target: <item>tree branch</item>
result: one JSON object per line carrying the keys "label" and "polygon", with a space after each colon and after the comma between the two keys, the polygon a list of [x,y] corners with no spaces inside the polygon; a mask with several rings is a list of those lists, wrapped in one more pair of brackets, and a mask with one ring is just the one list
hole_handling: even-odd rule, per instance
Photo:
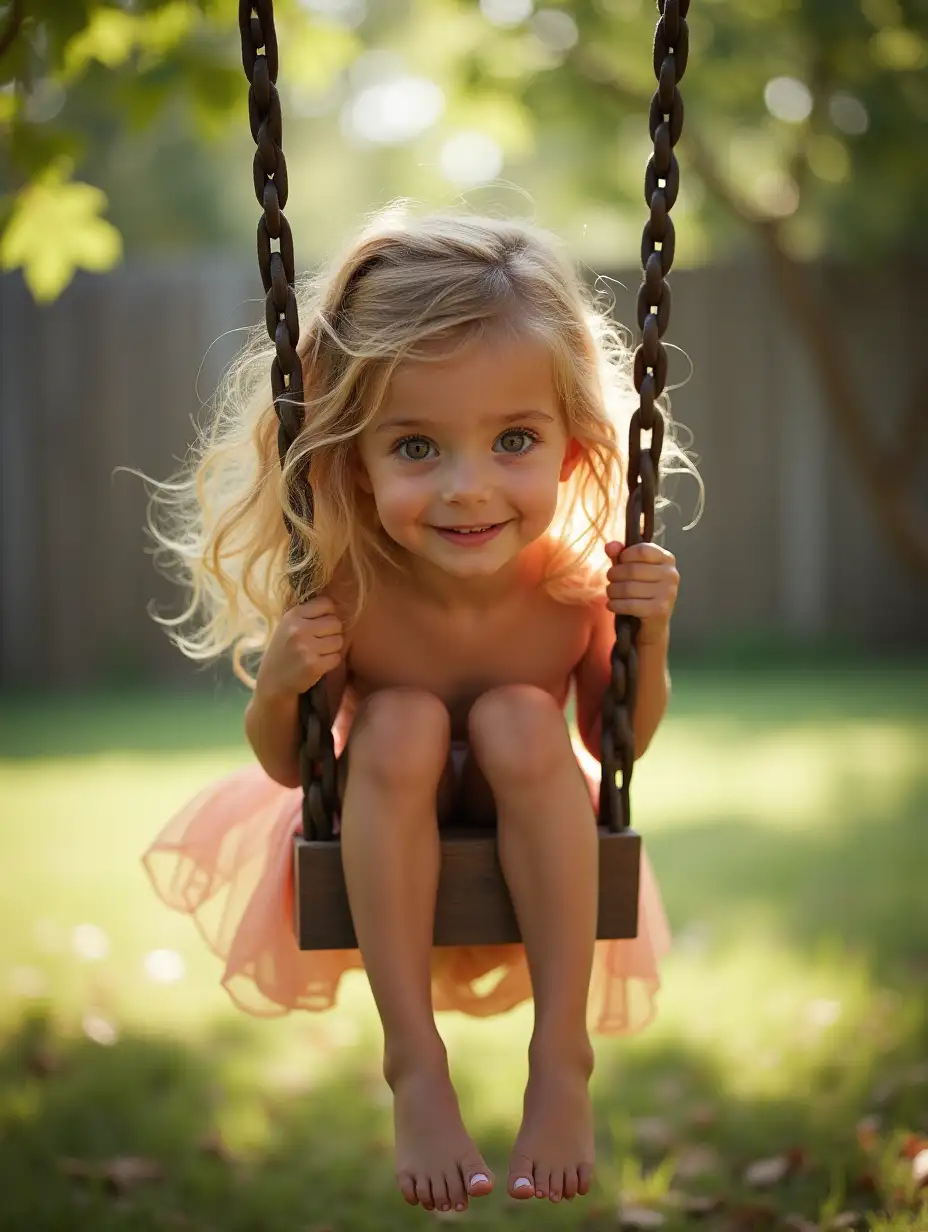
{"label": "tree branch", "polygon": [[4,55],[15,40],[22,25],[25,15],[25,0],[13,0],[10,13],[5,27],[0,35],[0,58]]}

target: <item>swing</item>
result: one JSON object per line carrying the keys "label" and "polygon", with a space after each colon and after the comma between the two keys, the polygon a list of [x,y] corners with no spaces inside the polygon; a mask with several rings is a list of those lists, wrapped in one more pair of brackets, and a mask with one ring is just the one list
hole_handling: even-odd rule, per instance
{"label": "swing", "polygon": [[[658,86],[650,105],[649,127],[654,149],[645,175],[645,200],[651,212],[642,236],[641,260],[644,274],[637,301],[637,321],[643,337],[634,357],[634,383],[641,401],[629,428],[626,545],[652,540],[664,420],[656,402],[665,387],[668,363],[662,340],[669,321],[671,296],[664,279],[674,261],[675,233],[669,214],[679,191],[679,166],[673,151],[683,128],[683,105],[677,83],[684,75],[688,53],[687,0],[657,0],[659,13],[652,55]],[[266,328],[277,349],[271,368],[271,386],[278,422],[278,446],[281,463],[300,430],[303,394],[292,234],[283,212],[289,194],[277,81],[278,51],[272,0],[238,0],[243,64],[249,84],[249,119],[256,150],[253,167],[256,196],[263,211],[258,223],[257,252],[266,298]],[[302,832],[293,838],[294,928],[301,950],[354,949],[357,945],[333,820],[338,808],[335,752],[323,681],[300,697],[302,809]],[[598,814],[599,854],[598,939],[634,938],[637,934],[641,838],[630,826],[629,790],[634,758],[632,721],[637,685],[637,617],[615,616],[616,639],[602,708],[601,783]],[[495,835],[443,829],[434,937],[435,946],[505,944],[522,940],[498,857]],[[271,239],[280,241],[279,250],[271,250]]]}

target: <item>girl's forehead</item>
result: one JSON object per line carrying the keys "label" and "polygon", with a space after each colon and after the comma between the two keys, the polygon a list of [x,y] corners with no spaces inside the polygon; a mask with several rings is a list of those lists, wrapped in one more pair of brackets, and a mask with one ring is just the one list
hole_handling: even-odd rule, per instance
{"label": "girl's forehead", "polygon": [[516,337],[476,339],[454,348],[438,347],[424,359],[408,359],[401,362],[392,375],[381,411],[388,412],[423,400],[433,406],[451,401],[472,402],[476,394],[484,404],[488,399],[503,405],[513,397],[526,406],[532,403],[554,404],[557,400],[552,358],[546,347],[536,339]]}

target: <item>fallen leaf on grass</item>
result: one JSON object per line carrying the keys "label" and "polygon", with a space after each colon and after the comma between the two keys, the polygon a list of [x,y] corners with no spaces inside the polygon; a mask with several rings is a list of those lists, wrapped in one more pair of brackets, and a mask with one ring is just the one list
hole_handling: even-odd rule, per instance
{"label": "fallen leaf on grass", "polygon": [[654,1092],[657,1098],[662,1104],[676,1106],[680,1104],[686,1093],[685,1086],[680,1076],[671,1074],[664,1077],[657,1082]]}
{"label": "fallen leaf on grass", "polygon": [[45,1041],[38,1043],[29,1050],[26,1059],[26,1068],[31,1075],[38,1078],[47,1078],[57,1073],[61,1066],[61,1059],[59,1054],[52,1044]]}
{"label": "fallen leaf on grass", "polygon": [[872,1151],[878,1145],[878,1133],[882,1122],[878,1115],[873,1114],[864,1117],[857,1123],[856,1132],[858,1144],[861,1149],[866,1152]]}
{"label": "fallen leaf on grass", "polygon": [[717,1109],[709,1104],[705,1103],[696,1105],[690,1110],[688,1118],[690,1124],[695,1127],[700,1128],[708,1128],[716,1124],[718,1117]]}
{"label": "fallen leaf on grass", "polygon": [[707,1175],[719,1173],[722,1168],[722,1160],[720,1154],[713,1148],[702,1145],[685,1146],[680,1152],[677,1159],[675,1175],[680,1180],[690,1180]]}
{"label": "fallen leaf on grass", "polygon": [[694,1217],[698,1217],[716,1212],[724,1205],[725,1199],[720,1195],[692,1195],[671,1189],[666,1194],[664,1200],[667,1204],[687,1215]]}
{"label": "fallen leaf on grass", "polygon": [[67,1176],[82,1180],[101,1180],[118,1195],[124,1193],[133,1186],[145,1182],[152,1182],[164,1179],[164,1170],[157,1161],[140,1157],[116,1157],[103,1161],[89,1161],[74,1159],[63,1159],[60,1166]]}
{"label": "fallen leaf on grass", "polygon": [[748,1166],[744,1173],[744,1182],[753,1188],[767,1188],[775,1185],[799,1169],[804,1161],[805,1155],[801,1148],[795,1148],[780,1155],[755,1161]]}
{"label": "fallen leaf on grass", "polygon": [[869,1169],[865,1169],[858,1174],[853,1183],[853,1187],[856,1191],[864,1193],[875,1193],[877,1190],[877,1178],[875,1172]]}
{"label": "fallen leaf on grass", "polygon": [[921,1154],[928,1150],[928,1140],[915,1133],[907,1135],[902,1144],[900,1153],[903,1157],[913,1161]]}
{"label": "fallen leaf on grass", "polygon": [[632,1121],[632,1126],[636,1141],[638,1145],[653,1150],[663,1152],[669,1148],[675,1138],[675,1130],[665,1119],[655,1116],[637,1118]]}
{"label": "fallen leaf on grass", "polygon": [[239,1163],[240,1159],[227,1145],[218,1130],[211,1130],[202,1137],[199,1143],[199,1148],[202,1153],[213,1157],[224,1163],[231,1164]]}
{"label": "fallen leaf on grass", "polygon": [[778,1219],[778,1215],[775,1208],[758,1204],[750,1204],[732,1208],[727,1226],[730,1232],[766,1232],[774,1227]]}
{"label": "fallen leaf on grass", "polygon": [[928,1149],[922,1149],[912,1160],[912,1164],[913,1178],[917,1187],[920,1188],[928,1186]]}
{"label": "fallen leaf on grass", "polygon": [[822,1225],[799,1214],[792,1214],[786,1217],[783,1224],[784,1232],[857,1232],[866,1228],[866,1218],[858,1212],[846,1211],[830,1219],[826,1224]]}
{"label": "fallen leaf on grass", "polygon": [[653,1229],[660,1229],[664,1227],[666,1221],[661,1213],[650,1208],[629,1204],[621,1204],[618,1211],[620,1228],[633,1232],[649,1232]]}
{"label": "fallen leaf on grass", "polygon": [[778,1183],[786,1177],[790,1169],[789,1158],[784,1155],[754,1161],[745,1171],[744,1179],[747,1184],[755,1188],[763,1188],[772,1186]]}
{"label": "fallen leaf on grass", "polygon": [[783,1223],[784,1232],[820,1232],[820,1226],[817,1222],[813,1222],[798,1214],[791,1214],[786,1217]]}

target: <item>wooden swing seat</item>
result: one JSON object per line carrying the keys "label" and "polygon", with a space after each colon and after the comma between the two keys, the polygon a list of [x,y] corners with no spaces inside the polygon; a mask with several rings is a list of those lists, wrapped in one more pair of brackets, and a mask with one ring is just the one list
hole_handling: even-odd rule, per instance
{"label": "wooden swing seat", "polygon": [[[522,940],[499,860],[495,834],[451,829],[442,832],[442,859],[437,900],[434,933],[434,946],[505,944]],[[298,834],[294,841],[294,929],[301,950],[355,949],[357,945],[344,879],[339,841],[312,841]],[[599,877],[597,939],[635,938],[637,930],[641,838],[630,828],[615,832],[599,827]]]}

